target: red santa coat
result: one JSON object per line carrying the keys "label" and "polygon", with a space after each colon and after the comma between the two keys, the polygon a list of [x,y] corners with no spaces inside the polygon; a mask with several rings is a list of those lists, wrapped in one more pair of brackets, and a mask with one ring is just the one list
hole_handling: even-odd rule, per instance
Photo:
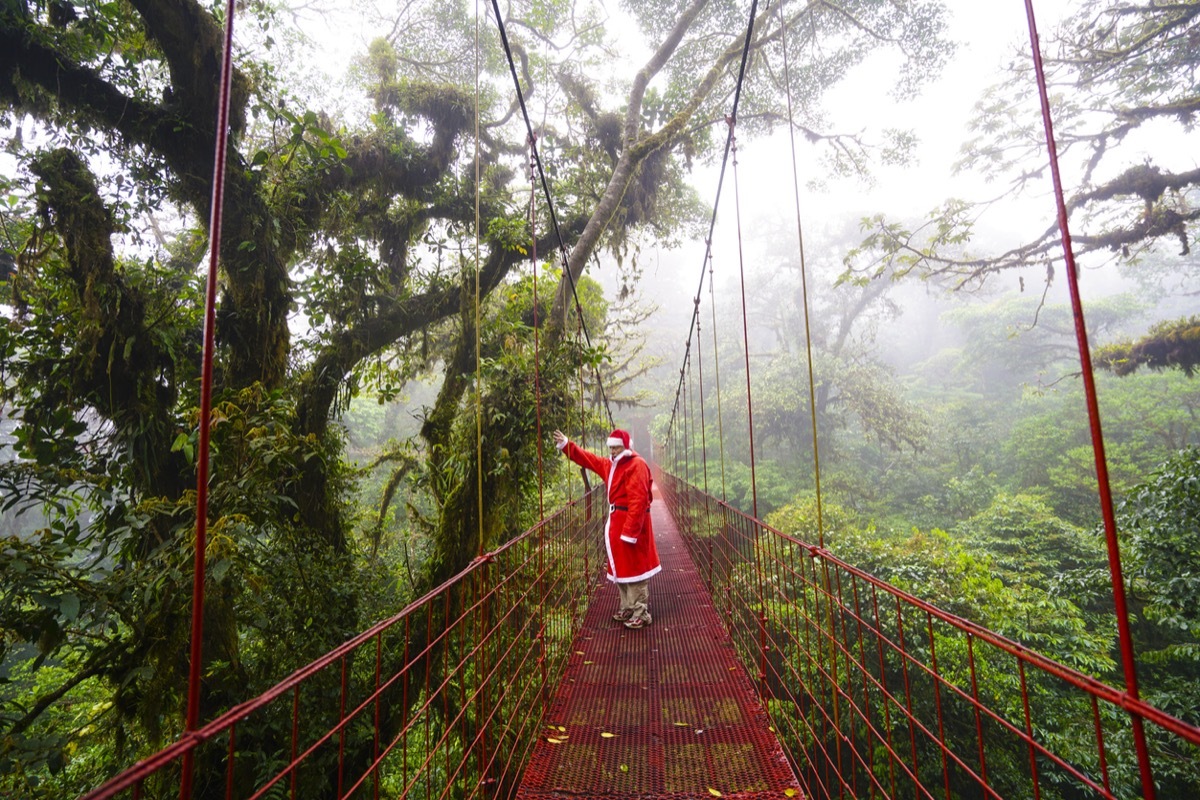
{"label": "red santa coat", "polygon": [[650,514],[652,480],[649,468],[645,461],[633,451],[627,449],[613,459],[597,455],[580,448],[572,442],[568,442],[562,450],[572,461],[596,473],[606,484],[610,511],[605,530],[605,539],[607,555],[607,576],[610,581],[628,583],[646,580],[662,570],[655,544]]}

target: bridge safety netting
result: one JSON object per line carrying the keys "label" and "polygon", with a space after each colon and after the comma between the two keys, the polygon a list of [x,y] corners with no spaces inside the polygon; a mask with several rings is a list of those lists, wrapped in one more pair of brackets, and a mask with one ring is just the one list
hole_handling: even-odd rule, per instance
{"label": "bridge safety netting", "polygon": [[661,473],[657,478],[713,602],[731,632],[741,661],[756,676],[763,701],[808,798],[1018,798],[1041,797],[1131,798],[1142,796],[1132,730],[1134,717],[1145,721],[1151,761],[1200,771],[1200,729],[963,618],[929,604],[843,561],[825,548],[779,532],[675,476]]}
{"label": "bridge safety netting", "polygon": [[[537,725],[565,666],[602,564],[601,534],[604,507],[590,495],[562,509],[402,609],[279,683],[266,693],[238,705],[85,796],[89,799],[193,797],[212,798],[445,797],[455,787],[473,787],[468,796],[511,796],[538,733]],[[277,753],[274,759],[262,761],[263,751]]]}

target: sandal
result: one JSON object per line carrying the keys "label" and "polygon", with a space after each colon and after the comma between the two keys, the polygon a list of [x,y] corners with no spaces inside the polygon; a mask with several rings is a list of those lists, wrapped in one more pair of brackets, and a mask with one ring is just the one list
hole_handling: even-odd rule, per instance
{"label": "sandal", "polygon": [[649,619],[645,617],[637,617],[639,618],[629,619],[623,623],[626,628],[633,630],[642,629],[640,628],[648,627],[651,623]]}
{"label": "sandal", "polygon": [[625,610],[620,610],[612,614],[612,620],[623,623],[629,620],[632,615],[632,610],[624,609]]}

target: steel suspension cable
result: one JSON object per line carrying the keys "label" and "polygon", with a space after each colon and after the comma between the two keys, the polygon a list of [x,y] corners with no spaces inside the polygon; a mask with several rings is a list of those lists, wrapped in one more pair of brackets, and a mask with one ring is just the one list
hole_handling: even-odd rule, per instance
{"label": "steel suspension cable", "polygon": [[724,440],[723,431],[723,420],[721,390],[721,383],[719,369],[719,352],[717,336],[715,292],[714,288],[712,259],[710,252],[708,260],[710,305],[712,314],[712,330],[715,378],[717,402],[718,436],[721,473],[721,501],[727,502]]}
{"label": "steel suspension cable", "polygon": [[744,271],[744,258],[741,225],[736,146],[736,140],[733,136],[733,130],[736,122],[732,117],[729,121],[733,143],[733,150],[735,214],[737,238],[743,332],[744,353],[745,361],[750,462],[753,518],[758,519],[758,502],[756,480],[756,464],[754,440],[754,430],[748,334],[748,317],[746,305],[746,293]]}
{"label": "steel suspension cable", "polygon": [[530,219],[531,239],[532,288],[533,298],[533,328],[535,351],[534,371],[536,430],[539,508],[539,520],[544,520],[544,500],[541,401],[540,380],[540,349],[538,279],[536,224],[536,184],[535,163],[531,139],[530,172],[530,180],[531,186],[529,215]]}
{"label": "steel suspension cable", "polygon": [[[700,296],[703,290],[705,266],[710,264],[713,238],[727,164],[729,160],[732,143],[733,131],[731,126],[725,145],[712,212],[710,218],[708,234],[705,240],[706,248],[705,258],[701,268],[696,297]],[[735,120],[738,112],[750,47],[753,40],[754,26],[757,10],[757,0],[752,0],[747,29],[742,51],[729,120]],[[668,430],[672,429],[679,404],[682,390],[683,376],[681,369],[680,383],[677,388]],[[691,336],[695,326],[694,318],[689,324],[688,338],[685,347],[685,352],[690,351],[692,343]],[[693,315],[698,315],[698,305],[694,308]]]}
{"label": "steel suspension cable", "polygon": [[475,340],[476,471],[478,532],[478,555],[482,556],[485,551],[484,534],[482,439],[482,389],[480,269],[481,186],[479,103],[480,95],[479,0],[475,1],[475,83],[474,124],[474,268],[475,284],[474,288]]}
{"label": "steel suspension cable", "polygon": [[688,453],[689,459],[688,482],[694,484],[693,474],[694,462],[693,454],[695,449],[696,439],[695,426],[696,418],[694,410],[695,406],[694,385],[692,374],[692,360],[690,352],[686,360],[687,376],[687,403],[685,415],[687,420],[686,430],[688,431],[689,439]]}
{"label": "steel suspension cable", "polygon": [[788,117],[788,125],[799,253],[809,395],[818,537],[818,545],[824,549],[823,501],[818,440],[817,414],[807,273],[798,176],[797,153],[793,120],[793,102],[790,84],[790,62],[787,46],[787,24],[783,8],[786,0],[780,0],[777,9],[780,21],[780,37],[783,61]]}
{"label": "steel suspension cable", "polygon": [[680,378],[684,378],[683,404],[680,408],[679,428],[683,433],[683,478],[685,482],[691,483],[691,440],[689,428],[691,422],[691,418],[688,413],[688,403],[691,390],[691,355],[690,351],[683,356],[683,366],[679,368]]}
{"label": "steel suspension cable", "polygon": [[[751,472],[752,515],[755,520],[759,519],[757,488],[750,356],[749,352],[748,323],[744,269],[744,251],[741,225],[737,146],[734,131],[736,120],[731,118],[727,121],[730,125],[733,155],[733,174],[735,221],[739,269],[740,292],[743,326],[743,338],[746,381],[750,468]],[[759,594],[759,610],[758,615],[760,656],[758,678],[761,682],[766,679],[767,649],[766,626],[767,622],[763,572],[762,537],[754,536],[755,569]]]}
{"label": "steel suspension cable", "polygon": [[[202,646],[206,567],[210,432],[212,408],[213,363],[215,347],[215,310],[219,256],[221,237],[231,95],[233,30],[235,15],[235,0],[227,0],[226,7],[218,111],[215,129],[215,145],[209,228],[209,263],[206,283],[197,462],[196,526],[194,547],[192,615],[185,731],[190,733],[198,728],[200,714],[200,687],[202,672]],[[180,800],[189,800],[192,793],[194,757],[190,749],[183,757]]]}
{"label": "steel suspension cable", "polygon": [[[699,314],[695,315],[696,327],[697,363],[699,395],[701,446],[703,485],[705,495],[709,495],[707,459],[707,443],[705,413],[704,384],[703,377],[703,358],[701,349],[702,335],[701,337]],[[699,305],[699,297],[695,303]]]}
{"label": "steel suspension cable", "polygon": [[[502,17],[497,0],[492,0],[492,5],[502,43],[513,80],[515,90],[527,132],[547,206],[550,220],[556,236],[564,275],[567,279],[580,321],[580,325],[589,348],[592,348],[591,338],[584,321],[582,305],[578,295],[575,281],[570,271],[568,254],[557,217],[529,115]],[[615,425],[598,367],[594,370],[598,387],[610,425]]]}
{"label": "steel suspension cable", "polygon": [[[1048,96],[1047,85],[1032,0],[1025,0],[1032,54],[1037,81],[1042,117],[1055,196],[1058,223],[1061,234],[1070,297],[1097,473],[1097,482],[1105,533],[1122,664],[1127,695],[1135,701],[1140,700],[1134,651],[1110,484],[1096,388],[1071,236]],[[1145,800],[1155,800],[1155,788],[1142,717],[1131,708],[1131,721],[1143,792]]]}
{"label": "steel suspension cable", "polygon": [[[787,23],[783,8],[785,0],[781,0],[777,8],[780,20],[780,37],[783,56],[785,93],[788,113],[788,125],[798,246],[800,260],[801,282],[810,409],[811,432],[813,446],[814,484],[817,516],[818,546],[824,550],[823,494],[822,490],[812,345],[811,318],[798,175],[798,161],[793,122],[794,116],[793,102],[790,84],[790,59],[787,47]],[[827,597],[833,597],[828,562],[821,558],[821,569],[823,589]],[[826,604],[826,614],[819,617],[824,624],[827,619],[831,640],[836,637],[832,604]],[[841,721],[840,697],[834,692],[832,707],[835,726],[840,727]],[[836,656],[828,667],[835,676],[839,673]],[[819,657],[824,658],[823,647]]]}

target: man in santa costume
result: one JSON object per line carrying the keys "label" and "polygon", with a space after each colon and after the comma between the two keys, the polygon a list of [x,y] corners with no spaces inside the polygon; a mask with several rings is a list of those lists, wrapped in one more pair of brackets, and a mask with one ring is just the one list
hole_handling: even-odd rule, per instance
{"label": "man in santa costume", "polygon": [[656,549],[650,515],[652,480],[648,464],[630,448],[630,433],[619,429],[612,432],[607,441],[610,456],[606,458],[584,450],[573,443],[559,430],[553,434],[557,448],[574,462],[598,474],[606,484],[610,511],[605,530],[608,579],[617,584],[621,603],[612,618],[635,630],[648,626],[653,621],[648,608],[648,579],[662,570]]}

